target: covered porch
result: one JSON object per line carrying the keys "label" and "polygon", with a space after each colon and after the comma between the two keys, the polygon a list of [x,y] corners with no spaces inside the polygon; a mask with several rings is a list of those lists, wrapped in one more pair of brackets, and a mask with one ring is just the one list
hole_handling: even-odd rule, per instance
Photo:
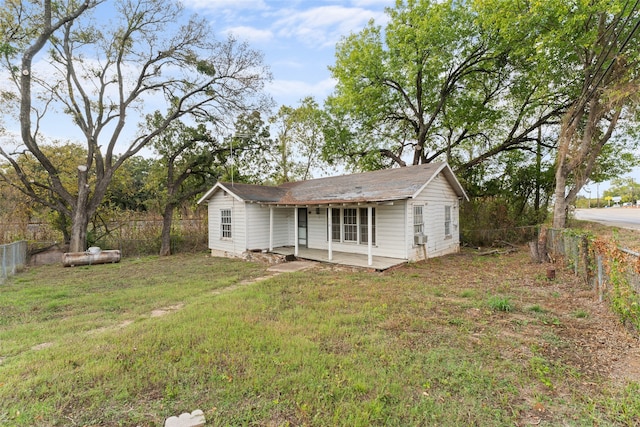
{"label": "covered porch", "polygon": [[[377,256],[373,256],[370,264],[368,254],[358,254],[336,251],[332,251],[332,259],[329,261],[329,254],[327,250],[317,249],[312,249],[299,246],[298,249],[297,258],[348,266],[366,268],[382,271],[395,266],[407,263],[406,259]],[[296,255],[294,246],[274,247],[271,252],[282,255]]]}

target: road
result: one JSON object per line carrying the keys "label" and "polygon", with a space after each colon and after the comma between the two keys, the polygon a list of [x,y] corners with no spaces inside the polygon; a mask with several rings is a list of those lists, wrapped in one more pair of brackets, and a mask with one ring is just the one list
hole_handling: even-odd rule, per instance
{"label": "road", "polygon": [[640,230],[640,208],[630,208],[617,207],[613,208],[575,209],[575,219],[597,222],[605,225],[631,229]]}

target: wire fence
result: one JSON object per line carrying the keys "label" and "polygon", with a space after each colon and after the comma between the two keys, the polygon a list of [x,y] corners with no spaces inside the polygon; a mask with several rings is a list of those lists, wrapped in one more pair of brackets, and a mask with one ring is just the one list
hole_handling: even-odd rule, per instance
{"label": "wire fence", "polygon": [[547,234],[547,250],[552,263],[562,263],[593,288],[599,301],[607,300],[624,323],[632,326],[640,332],[640,253],[616,245],[610,242],[600,241],[586,234],[580,234],[570,230],[548,229]]}
{"label": "wire fence", "polygon": [[22,240],[9,244],[0,245],[0,256],[1,260],[0,271],[0,283],[4,283],[7,277],[15,274],[23,268],[25,267],[27,260],[27,241]]}

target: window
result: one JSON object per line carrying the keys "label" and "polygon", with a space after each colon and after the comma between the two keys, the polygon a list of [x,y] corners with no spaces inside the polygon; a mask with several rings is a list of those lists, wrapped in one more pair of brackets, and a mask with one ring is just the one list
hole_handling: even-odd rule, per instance
{"label": "window", "polygon": [[445,217],[444,226],[445,236],[451,236],[451,206],[445,206]]}
{"label": "window", "polygon": [[368,239],[371,234],[372,244],[376,245],[376,212],[375,208],[371,208],[371,216],[372,228],[370,233],[368,227],[368,208],[329,208],[328,215],[331,215],[331,229],[327,228],[327,239],[330,233],[332,241],[339,242],[345,242],[363,244],[368,244]]}
{"label": "window", "polygon": [[221,232],[220,234],[222,239],[232,239],[232,224],[231,209],[223,209],[219,212],[221,212]]}
{"label": "window", "polygon": [[331,232],[332,240],[339,242],[341,239],[340,212],[341,213],[340,209],[330,209],[331,213],[332,228]]}
{"label": "window", "polygon": [[414,241],[414,245],[419,245],[419,236],[424,233],[424,228],[423,205],[415,205],[413,208],[413,221]]}
{"label": "window", "polygon": [[353,208],[345,208],[343,211],[343,228],[344,232],[343,236],[345,241],[352,242],[357,242],[357,234],[358,230],[357,223],[357,209]]}
{"label": "window", "polygon": [[[360,208],[360,242],[364,244],[368,242],[368,208]],[[376,237],[375,214],[375,208],[372,208],[372,244],[375,245],[376,243]]]}

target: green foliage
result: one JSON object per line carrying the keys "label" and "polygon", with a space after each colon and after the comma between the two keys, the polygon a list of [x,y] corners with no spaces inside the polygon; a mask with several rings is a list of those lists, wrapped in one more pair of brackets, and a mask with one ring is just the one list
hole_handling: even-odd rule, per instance
{"label": "green foliage", "polygon": [[334,119],[327,140],[326,154],[359,169],[378,168],[384,164],[407,162],[415,164],[443,156],[447,149],[462,144],[477,135],[477,125],[482,122],[490,127],[501,115],[502,109],[494,109],[486,99],[501,69],[499,56],[486,42],[467,3],[448,2],[411,1],[397,3],[396,8],[388,10],[390,20],[382,35],[382,28],[371,22],[362,32],[345,37],[336,48],[336,64],[330,68],[338,83],[335,93],[327,101],[327,107]]}
{"label": "green foliage", "polygon": [[607,295],[612,308],[618,315],[623,323],[627,323],[633,326],[635,330],[640,331],[640,295],[634,288],[630,282],[628,277],[630,266],[615,258],[609,261],[608,266],[608,276],[613,288]]}
{"label": "green foliage", "polygon": [[146,211],[148,203],[153,199],[155,186],[160,183],[150,179],[151,170],[155,160],[138,156],[133,156],[125,162],[115,173],[105,197],[105,205],[127,211]]}
{"label": "green foliage", "polygon": [[505,296],[499,295],[492,295],[488,300],[488,305],[491,309],[495,311],[510,312],[514,310],[514,307],[509,298]]}
{"label": "green foliage", "polygon": [[611,187],[603,192],[603,197],[606,201],[615,196],[621,197],[621,203],[630,202],[635,203],[640,197],[640,183],[636,183],[633,178],[616,178],[611,181]]}
{"label": "green foliage", "polygon": [[553,389],[553,384],[550,378],[551,371],[551,367],[546,359],[538,356],[533,356],[529,361],[530,368],[539,381],[543,384],[549,388]]}

